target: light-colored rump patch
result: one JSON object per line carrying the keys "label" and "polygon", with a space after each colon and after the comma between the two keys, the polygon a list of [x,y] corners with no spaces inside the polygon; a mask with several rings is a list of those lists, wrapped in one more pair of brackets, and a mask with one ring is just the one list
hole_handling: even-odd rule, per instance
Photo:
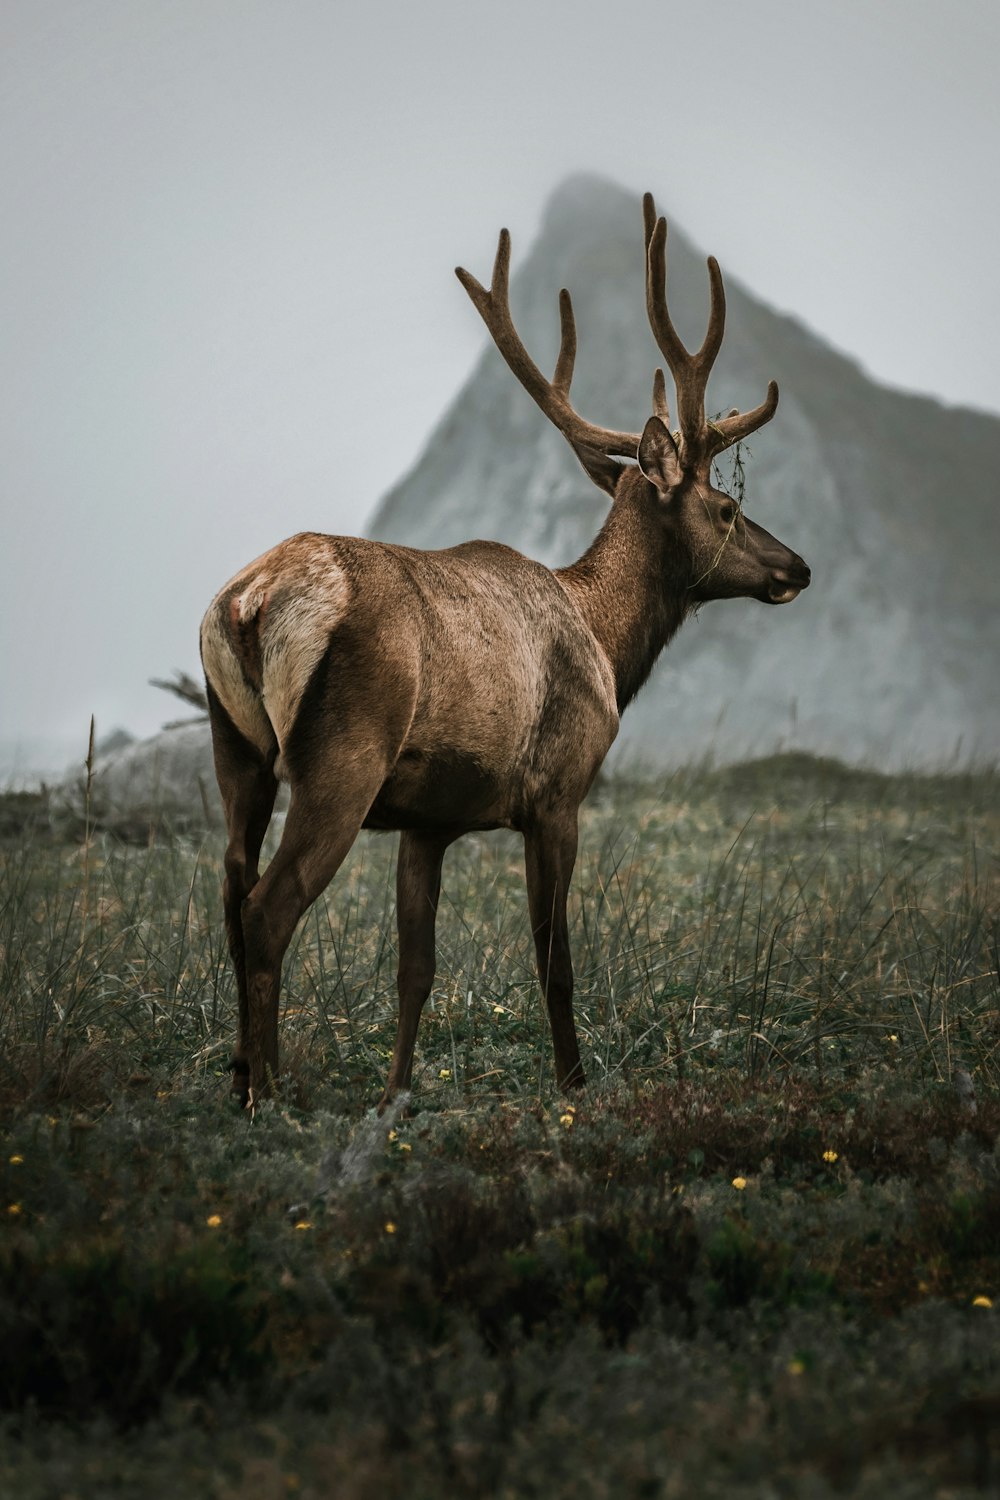
{"label": "light-colored rump patch", "polygon": [[263,704],[280,746],[283,751],[305,689],[328,645],[330,634],[343,617],[349,593],[347,582],[339,568],[307,589],[271,598],[262,626]]}
{"label": "light-colored rump patch", "polygon": [[207,678],[233,723],[243,736],[265,754],[273,747],[274,736],[260,696],[246,679],[239,657],[234,649],[231,636],[232,625],[218,599],[210,607],[203,620],[201,630],[202,659]]}
{"label": "light-colored rump patch", "polygon": [[[264,753],[273,748],[275,738],[283,752],[306,687],[328,645],[331,633],[343,618],[350,603],[350,585],[329,538],[306,535],[291,538],[257,560],[227,584],[209,610],[202,625],[202,647],[206,671],[215,690],[239,731]],[[238,630],[256,628],[261,672],[261,692],[250,686],[242,666]],[[231,613],[222,606],[228,594],[232,599]],[[240,586],[239,595],[232,598],[231,589]]]}

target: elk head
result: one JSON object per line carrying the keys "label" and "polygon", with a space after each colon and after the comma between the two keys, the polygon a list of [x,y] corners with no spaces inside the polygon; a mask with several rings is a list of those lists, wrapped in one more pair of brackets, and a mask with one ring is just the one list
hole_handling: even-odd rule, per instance
{"label": "elk head", "polygon": [[705,412],[705,394],[710,373],[724,337],[726,303],[720,267],[714,256],[708,259],[711,301],[708,329],[700,349],[692,355],[680,340],[669,313],[666,297],[666,220],[656,216],[652,194],[645,194],[643,205],[646,257],[646,298],[649,323],[675,383],[679,432],[671,433],[662,371],[656,370],[653,392],[653,413],[637,445],[639,469],[654,488],[664,509],[664,519],[690,556],[692,579],[689,590],[695,602],[727,597],[752,597],[771,604],[790,602],[810,582],[810,570],[800,557],[744,515],[732,498],[712,485],[712,464],[723,451],[749,436],[773,418],[778,402],[778,387],[772,379],[764,402],[746,414],[734,409],[728,415],[710,421]]}
{"label": "elk head", "polygon": [[651,510],[672,558],[671,583],[676,588],[679,562],[689,605],[726,597],[751,597],[773,605],[792,601],[810,582],[810,570],[798,555],[744,515],[734,500],[712,484],[712,463],[725,450],[768,423],[777,408],[778,388],[771,380],[765,401],[755,409],[710,420],[704,407],[708,378],[724,337],[725,295],[720,269],[714,257],[708,259],[711,294],[709,326],[701,348],[692,355],[675,331],[666,303],[666,221],[656,215],[652,194],[643,199],[646,258],[646,303],[651,328],[675,384],[679,427],[672,433],[663,372],[657,369],[653,384],[653,413],[641,433],[620,432],[589,424],[571,406],[569,395],[576,353],[575,323],[569,291],[560,291],[561,346],[553,378],[547,380],[527,352],[514,327],[509,308],[509,234],[502,229],[489,290],[461,267],[456,271],[509,367],[553,424],[564,434],[591,479],[616,499],[637,502],[636,486],[645,481],[641,503]]}

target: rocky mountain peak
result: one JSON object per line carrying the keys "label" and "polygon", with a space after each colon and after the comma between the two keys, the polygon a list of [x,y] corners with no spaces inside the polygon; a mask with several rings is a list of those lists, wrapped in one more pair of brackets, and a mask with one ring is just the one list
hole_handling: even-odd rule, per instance
{"label": "rocky mountain peak", "polygon": [[[802,554],[813,568],[814,586],[790,607],[772,610],[750,601],[715,602],[686,625],[623,723],[619,754],[662,765],[709,753],[726,762],[781,748],[807,749],[880,766],[935,765],[954,759],[995,761],[1000,738],[1000,615],[995,560],[1000,551],[1000,515],[993,476],[1000,471],[1000,420],[883,388],[793,319],[767,308],[726,267],[727,331],[709,391],[709,408],[756,405],[773,376],[782,390],[777,418],[750,441],[746,509],[751,516]],[[422,547],[449,546],[475,535],[499,539],[555,566],[581,555],[604,519],[607,503],[489,345],[411,472],[385,497],[369,529],[377,537]],[[578,174],[556,189],[534,246],[514,245],[511,303],[518,330],[542,368],[551,368],[558,346],[558,289],[565,284],[573,294],[580,338],[573,400],[583,414],[603,424],[639,431],[649,413],[652,372],[661,360],[645,320],[640,200],[603,178]],[[706,327],[708,295],[704,258],[672,222],[667,246],[670,308],[683,339],[697,346]],[[485,281],[492,265],[492,245],[473,272]]]}

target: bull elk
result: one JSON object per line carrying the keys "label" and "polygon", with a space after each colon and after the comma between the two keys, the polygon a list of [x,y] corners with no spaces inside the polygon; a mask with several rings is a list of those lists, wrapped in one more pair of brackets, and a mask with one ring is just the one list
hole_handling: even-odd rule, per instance
{"label": "bull elk", "polygon": [[[225,924],[238,985],[239,1015],[233,1089],[250,1106],[269,1091],[278,1075],[278,1006],[282,958],[301,915],[328,885],[362,828],[400,831],[397,878],[399,1028],[381,1106],[410,1086],[417,1024],[435,975],[435,924],[444,851],[471,830],[515,829],[524,837],[527,889],[538,971],[551,1026],[557,1085],[563,1090],[584,1082],[572,1009],[573,976],[565,905],[577,849],[579,809],[618,731],[620,715],[692,608],[708,600],[748,596],[774,605],[792,601],[811,579],[803,559],[743,515],[731,497],[712,486],[715,456],[772,419],[779,396],[773,381],[761,406],[710,421],[705,412],[706,384],[723,339],[726,301],[718,263],[708,259],[711,302],[707,335],[696,354],[685,349],[666,303],[666,224],[647,193],[643,203],[647,309],[652,331],[676,386],[678,432],[672,434],[662,371],[653,377],[652,413],[639,433],[613,431],[584,421],[569,402],[577,338],[569,293],[560,292],[561,346],[551,381],[535,365],[512,324],[508,296],[510,240],[502,229],[489,289],[460,267],[456,273],[514,375],[573,449],[591,479],[613,498],[605,526],[578,562],[552,570],[495,541],[473,541],[437,552],[306,532],[286,540],[242,570],[214,598],[200,628],[215,761],[228,832],[224,890]],[[257,866],[280,778],[290,783],[290,803],[279,847],[262,877]]]}

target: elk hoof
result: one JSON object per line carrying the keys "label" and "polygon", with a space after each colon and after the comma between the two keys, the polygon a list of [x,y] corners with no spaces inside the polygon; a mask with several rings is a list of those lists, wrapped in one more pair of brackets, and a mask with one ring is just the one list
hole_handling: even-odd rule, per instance
{"label": "elk hoof", "polygon": [[250,1098],[250,1083],[249,1066],[243,1059],[233,1058],[228,1066],[232,1075],[231,1088],[231,1095],[238,1100],[240,1106],[243,1110],[249,1106]]}
{"label": "elk hoof", "polygon": [[393,1111],[396,1118],[404,1120],[412,1118],[412,1112],[410,1108],[410,1088],[408,1084],[405,1088],[391,1091],[387,1086],[377,1106],[377,1116],[382,1117],[387,1109]]}
{"label": "elk hoof", "polygon": [[559,1088],[561,1092],[566,1093],[584,1088],[586,1084],[586,1078],[582,1066],[578,1063],[573,1070],[559,1082]]}

